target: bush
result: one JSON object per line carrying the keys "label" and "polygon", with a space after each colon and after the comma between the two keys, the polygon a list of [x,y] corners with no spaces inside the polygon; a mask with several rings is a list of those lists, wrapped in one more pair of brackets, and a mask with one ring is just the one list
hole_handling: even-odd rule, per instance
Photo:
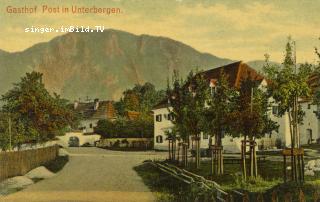
{"label": "bush", "polygon": [[153,133],[154,127],[152,118],[146,117],[148,118],[138,118],[137,120],[119,119],[115,121],[105,120],[99,120],[97,124],[97,127],[95,127],[95,133],[102,135],[105,138],[149,138],[153,137]]}
{"label": "bush", "polygon": [[118,140],[114,143],[113,143],[112,147],[120,147],[120,141]]}

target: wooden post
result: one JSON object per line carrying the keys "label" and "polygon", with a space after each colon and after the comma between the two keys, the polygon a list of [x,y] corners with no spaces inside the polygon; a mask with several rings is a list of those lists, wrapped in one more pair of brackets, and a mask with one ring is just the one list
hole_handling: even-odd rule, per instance
{"label": "wooden post", "polygon": [[258,166],[257,162],[256,147],[256,142],[254,141],[253,151],[254,161],[254,170],[255,168],[254,172],[254,176],[257,177],[258,175]]}
{"label": "wooden post", "polygon": [[302,182],[302,176],[301,161],[301,157],[300,159],[301,155],[299,153],[297,156],[298,160],[297,158],[298,162],[298,170],[299,182]]}
{"label": "wooden post", "polygon": [[223,165],[223,148],[222,146],[220,152],[221,150],[221,173],[223,176],[223,168],[224,170]]}
{"label": "wooden post", "polygon": [[245,151],[246,153],[245,149],[246,150],[245,142],[243,141],[242,141],[241,149],[242,163],[243,177],[246,181],[246,156]]}
{"label": "wooden post", "polygon": [[283,155],[283,172],[284,182],[285,184],[287,180],[286,177],[286,157],[287,156]]}
{"label": "wooden post", "polygon": [[301,158],[302,156],[301,162],[302,160],[302,166],[301,164],[302,172],[302,182],[304,182],[304,155],[302,152]]}
{"label": "wooden post", "polygon": [[214,149],[212,145],[210,146],[211,152],[211,173],[213,177],[214,174]]}

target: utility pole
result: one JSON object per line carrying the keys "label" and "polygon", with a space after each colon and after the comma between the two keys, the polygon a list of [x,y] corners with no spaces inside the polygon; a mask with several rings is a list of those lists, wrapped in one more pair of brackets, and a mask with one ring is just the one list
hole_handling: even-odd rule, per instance
{"label": "utility pole", "polygon": [[11,116],[9,112],[8,117],[8,125],[9,139],[9,151],[13,150],[12,149],[12,128],[11,124],[12,126],[11,120]]}

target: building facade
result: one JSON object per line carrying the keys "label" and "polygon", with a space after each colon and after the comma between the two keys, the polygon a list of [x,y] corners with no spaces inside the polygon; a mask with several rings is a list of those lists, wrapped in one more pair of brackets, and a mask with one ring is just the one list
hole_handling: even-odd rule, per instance
{"label": "building facade", "polygon": [[75,101],[74,104],[74,109],[81,117],[79,128],[83,133],[93,133],[94,129],[97,125],[98,121],[101,120],[105,119],[114,120],[116,117],[116,111],[113,105],[113,101],[99,101],[99,99],[96,99],[92,102],[83,102]]}
{"label": "building facade", "polygon": [[[213,69],[204,72],[205,77],[208,81],[208,86],[211,80],[217,80],[222,69],[227,76],[230,86],[237,88],[239,88],[242,80],[249,78],[259,82],[259,88],[266,88],[267,82],[262,75],[259,74],[253,69],[241,61]],[[270,119],[278,123],[279,127],[277,131],[274,131],[270,134],[266,134],[264,138],[257,139],[258,149],[273,149],[286,146],[288,148],[291,144],[289,118],[287,114],[280,117],[278,115],[278,107],[272,98],[268,101],[271,103],[272,107],[269,112]],[[169,115],[170,106],[167,100],[164,100],[153,108],[154,116],[154,148],[161,150],[168,150],[168,141],[166,135],[166,131],[171,130],[174,126]],[[310,102],[304,102],[300,104],[306,113],[303,124],[299,126],[299,128],[301,139],[301,144],[305,144],[313,142],[320,138],[319,133],[320,123],[314,112],[319,108],[315,105],[311,105]],[[225,152],[240,152],[241,148],[241,142],[242,138],[234,138],[226,134],[222,140],[222,144]],[[200,143],[201,148],[209,148],[209,141],[210,137],[207,135],[202,133]]]}

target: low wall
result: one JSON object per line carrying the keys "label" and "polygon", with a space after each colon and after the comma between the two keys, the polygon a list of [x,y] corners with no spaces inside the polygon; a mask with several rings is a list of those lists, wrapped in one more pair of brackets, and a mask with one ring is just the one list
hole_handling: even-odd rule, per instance
{"label": "low wall", "polygon": [[71,137],[75,137],[78,138],[79,142],[79,146],[81,146],[87,143],[93,146],[95,145],[95,142],[100,140],[101,136],[97,134],[86,135],[81,132],[69,132],[62,136],[57,136],[58,140],[59,138],[58,144],[62,145],[64,147],[68,147],[69,145],[69,141]]}
{"label": "low wall", "polygon": [[153,138],[103,138],[105,139],[101,139],[97,144],[97,147],[109,147],[132,148],[144,148],[149,149],[153,148]]}
{"label": "low wall", "polygon": [[31,170],[48,162],[55,159],[58,155],[59,147],[56,145],[52,146],[43,148],[33,149],[21,151],[3,152],[0,153],[0,181],[10,177],[24,175]]}

